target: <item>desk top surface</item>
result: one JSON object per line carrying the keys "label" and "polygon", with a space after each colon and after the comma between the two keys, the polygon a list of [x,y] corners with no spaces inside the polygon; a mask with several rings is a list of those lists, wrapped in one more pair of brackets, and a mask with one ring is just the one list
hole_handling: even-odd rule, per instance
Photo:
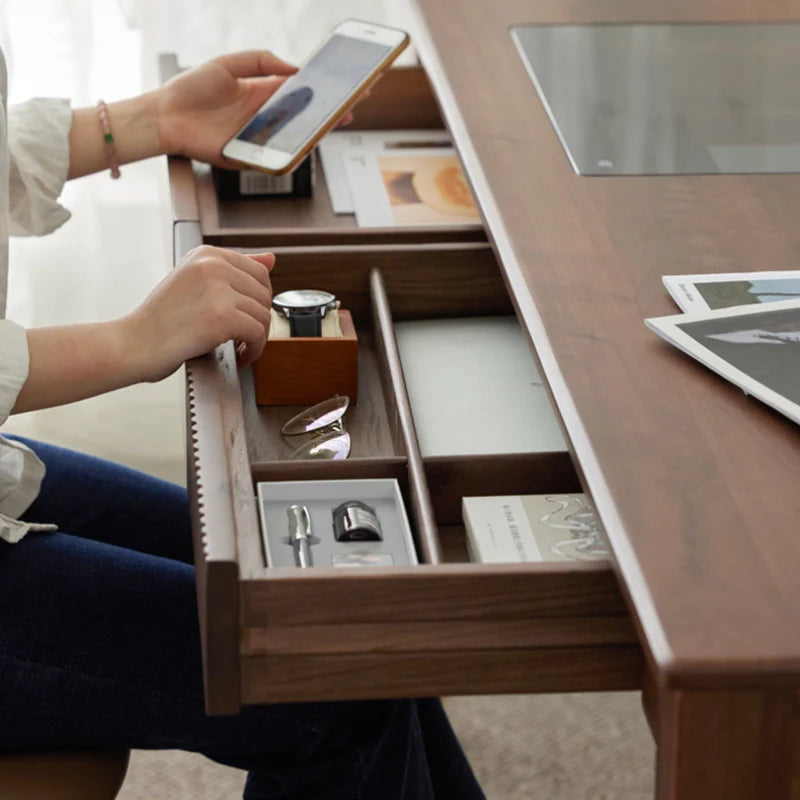
{"label": "desk top surface", "polygon": [[761,682],[800,682],[800,539],[800,429],[659,339],[643,325],[643,318],[677,313],[661,283],[661,275],[796,268],[800,262],[800,174],[585,177],[574,173],[509,33],[511,26],[529,23],[800,20],[800,1],[758,5],[742,0],[675,0],[646,4],[631,0],[581,1],[461,0],[455,14],[451,0],[416,0],[421,23],[417,43],[471,178],[521,316],[533,340],[580,468],[608,533],[623,586],[659,676],[673,686],[736,685],[756,678]]}

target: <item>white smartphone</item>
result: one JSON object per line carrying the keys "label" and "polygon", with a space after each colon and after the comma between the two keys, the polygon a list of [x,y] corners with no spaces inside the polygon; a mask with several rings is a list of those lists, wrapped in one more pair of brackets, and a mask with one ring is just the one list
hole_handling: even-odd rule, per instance
{"label": "white smartphone", "polygon": [[405,31],[355,20],[346,20],[338,25],[327,40],[314,52],[297,73],[290,77],[222,149],[226,157],[243,165],[274,174],[283,174],[295,168],[315,144],[337,121],[358,96],[374,82],[408,44],[409,36]]}

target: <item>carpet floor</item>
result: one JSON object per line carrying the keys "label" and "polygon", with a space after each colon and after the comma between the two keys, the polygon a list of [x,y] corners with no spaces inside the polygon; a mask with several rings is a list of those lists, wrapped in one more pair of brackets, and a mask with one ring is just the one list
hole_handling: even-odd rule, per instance
{"label": "carpet floor", "polygon": [[[448,713],[489,800],[648,800],[653,797],[654,744],[642,712],[638,692],[524,696],[484,696],[448,698],[445,703]],[[232,800],[240,797],[245,774],[194,755],[175,751],[135,752],[119,800]]]}

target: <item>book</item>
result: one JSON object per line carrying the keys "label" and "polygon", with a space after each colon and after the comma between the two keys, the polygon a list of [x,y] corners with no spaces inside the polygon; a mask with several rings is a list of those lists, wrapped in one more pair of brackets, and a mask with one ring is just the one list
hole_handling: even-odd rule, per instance
{"label": "book", "polygon": [[467,536],[467,545],[471,560],[486,563],[504,563],[608,559],[610,555],[595,514],[585,494],[557,494],[464,497],[462,501],[462,514]]}
{"label": "book", "polygon": [[686,313],[699,312],[742,305],[748,305],[786,300],[794,298],[800,299],[800,270],[772,270],[764,271],[733,273],[668,275],[662,277],[665,288],[682,311]]}
{"label": "book", "polygon": [[800,424],[800,299],[738,306],[703,312],[645,319],[646,323],[656,334],[743,390],[796,422]]}

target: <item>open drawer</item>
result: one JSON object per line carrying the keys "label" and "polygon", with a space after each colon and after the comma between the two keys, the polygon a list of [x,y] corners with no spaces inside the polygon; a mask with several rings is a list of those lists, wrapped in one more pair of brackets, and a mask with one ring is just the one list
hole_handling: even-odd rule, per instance
{"label": "open drawer", "polygon": [[[208,712],[234,713],[241,705],[264,702],[484,693],[604,690],[640,687],[641,649],[609,562],[482,564],[468,562],[458,504],[464,494],[512,494],[579,490],[579,483],[567,452],[487,456],[422,458],[392,325],[402,319],[514,313],[490,247],[479,243],[320,249],[275,248],[279,266],[273,274],[275,291],[313,283],[334,291],[354,316],[359,337],[359,397],[345,420],[354,445],[347,461],[291,461],[278,429],[299,408],[256,406],[250,370],[237,371],[231,344],[187,364],[190,499],[193,519]],[[413,529],[419,565],[358,570],[275,568],[264,562],[254,488],[258,481],[390,477],[398,480]]]}
{"label": "open drawer", "polygon": [[[262,197],[221,198],[215,188],[211,168],[206,165],[178,158],[170,159],[170,179],[176,220],[187,219],[182,210],[182,206],[198,207],[205,243],[220,246],[253,246],[267,240],[271,246],[323,245],[473,241],[487,241],[481,224],[358,228],[353,214],[334,214],[320,158],[314,149],[315,182],[313,196],[309,198]],[[376,83],[368,97],[358,103],[354,122],[346,130],[405,129],[445,129],[444,123],[425,71],[417,66],[392,68]],[[180,68],[174,54],[160,56],[159,69],[162,82],[177,74]]]}

